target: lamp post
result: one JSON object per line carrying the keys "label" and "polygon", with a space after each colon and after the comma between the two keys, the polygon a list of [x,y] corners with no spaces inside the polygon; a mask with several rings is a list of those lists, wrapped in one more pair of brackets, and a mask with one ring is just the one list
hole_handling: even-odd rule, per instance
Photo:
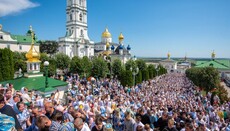
{"label": "lamp post", "polygon": [[92,94],[94,97],[94,92],[93,94],[94,90],[95,78],[93,77],[91,77],[92,90]]}
{"label": "lamp post", "polygon": [[135,86],[135,77],[138,73],[139,72],[139,68],[138,67],[135,69],[134,69],[131,67],[130,69],[132,73],[134,79],[133,80],[133,86]]}
{"label": "lamp post", "polygon": [[157,78],[158,76],[159,66],[157,65],[156,64],[155,68],[157,72]]}
{"label": "lamp post", "polygon": [[48,88],[48,70],[49,62],[47,61],[44,62],[45,72],[45,78],[46,76],[45,81],[45,88]]}

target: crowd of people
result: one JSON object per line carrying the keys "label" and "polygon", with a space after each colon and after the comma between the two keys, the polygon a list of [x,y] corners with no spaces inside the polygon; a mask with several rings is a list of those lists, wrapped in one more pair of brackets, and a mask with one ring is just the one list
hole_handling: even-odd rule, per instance
{"label": "crowd of people", "polygon": [[123,87],[117,79],[98,79],[93,82],[82,79],[78,76],[68,76],[65,80],[69,83],[68,87],[68,91],[65,98],[59,99],[59,91],[52,93],[50,97],[47,98],[40,96],[24,87],[19,91],[14,90],[13,85],[9,84],[0,87],[0,130],[14,130],[35,131],[39,130],[44,131],[99,131],[151,131],[155,130],[164,131],[230,131],[229,121],[230,117],[230,102],[220,103],[218,96],[213,97],[215,102],[211,103],[211,92],[204,96],[201,92],[184,74],[174,73],[167,74],[157,77],[153,80],[145,81],[132,87],[127,86]]}

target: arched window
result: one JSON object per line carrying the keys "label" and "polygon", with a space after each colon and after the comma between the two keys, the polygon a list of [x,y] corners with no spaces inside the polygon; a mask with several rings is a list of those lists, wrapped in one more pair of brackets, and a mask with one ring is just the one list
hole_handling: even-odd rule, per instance
{"label": "arched window", "polygon": [[79,20],[82,21],[82,14],[79,15]]}
{"label": "arched window", "polygon": [[81,7],[82,3],[82,0],[79,0],[79,4]]}
{"label": "arched window", "polygon": [[70,20],[72,20],[72,14],[70,14]]}
{"label": "arched window", "polygon": [[83,30],[81,30],[81,36],[85,35],[83,34]]}

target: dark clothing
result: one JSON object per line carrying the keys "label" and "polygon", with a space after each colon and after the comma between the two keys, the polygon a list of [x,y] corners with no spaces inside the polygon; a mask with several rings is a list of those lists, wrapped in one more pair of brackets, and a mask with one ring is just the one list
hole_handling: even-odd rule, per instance
{"label": "dark clothing", "polygon": [[96,126],[93,127],[91,131],[103,131],[104,127],[104,124],[101,130],[97,130]]}
{"label": "dark clothing", "polygon": [[15,119],[15,128],[18,129],[22,129],[22,128],[16,116],[16,114],[14,110],[13,110],[11,106],[7,105],[4,105],[0,110],[1,113],[12,117]]}
{"label": "dark clothing", "polygon": [[151,122],[150,121],[149,115],[147,114],[143,115],[141,117],[141,121],[145,126],[145,124],[149,124],[149,126]]}
{"label": "dark clothing", "polygon": [[168,120],[164,120],[161,118],[163,117],[159,118],[156,124],[156,128],[160,128],[158,129],[161,131],[166,127],[167,127],[168,123]]}
{"label": "dark clothing", "polygon": [[52,114],[47,113],[45,114],[49,119],[54,120],[54,115],[55,117],[56,113],[60,112],[61,114],[61,112],[55,109],[54,110]]}
{"label": "dark clothing", "polygon": [[164,131],[178,131],[175,127],[171,128],[167,127],[162,130]]}

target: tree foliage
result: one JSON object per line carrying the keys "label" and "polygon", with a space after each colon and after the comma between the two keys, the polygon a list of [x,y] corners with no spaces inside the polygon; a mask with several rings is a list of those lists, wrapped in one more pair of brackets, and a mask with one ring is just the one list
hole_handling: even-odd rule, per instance
{"label": "tree foliage", "polygon": [[142,73],[143,72],[139,71],[135,78],[136,85],[137,84],[142,83]]}
{"label": "tree foliage", "polygon": [[119,77],[117,78],[121,78],[121,74],[123,67],[122,68],[122,63],[120,59],[115,59],[112,64],[112,71],[113,75]]}
{"label": "tree foliage", "polygon": [[2,49],[0,49],[0,73],[1,73],[0,77],[0,81],[9,80],[14,78],[14,68],[13,53],[10,49],[6,48]]}
{"label": "tree foliage", "polygon": [[45,61],[48,61],[49,62],[48,71],[48,75],[51,76],[55,75],[56,73],[57,65],[56,67],[56,62],[54,58],[50,57],[45,53],[41,53],[40,56],[41,63],[40,66],[40,71],[45,73],[44,64]]}
{"label": "tree foliage", "polygon": [[145,61],[141,59],[136,60],[135,62],[137,65],[140,71],[141,71],[145,70],[147,66],[146,65]]}
{"label": "tree foliage", "polygon": [[42,53],[46,53],[51,55],[55,54],[58,50],[58,42],[56,41],[39,41],[37,42],[41,45],[39,46],[40,48],[40,52]]}
{"label": "tree foliage", "polygon": [[218,87],[220,80],[218,71],[215,68],[211,67],[205,67],[203,68],[193,68],[186,70],[186,75],[189,79],[193,81],[194,84],[200,87],[206,91],[207,92],[212,90],[213,89]]}
{"label": "tree foliage", "polygon": [[91,75],[95,77],[102,78],[104,78],[105,77],[107,72],[108,72],[108,67],[106,61],[102,58],[100,57],[96,58],[98,57],[94,57],[94,59],[92,61],[92,68]]}
{"label": "tree foliage", "polygon": [[81,59],[79,57],[75,56],[71,59],[70,66],[70,72],[75,73],[81,74],[83,72],[82,68]]}
{"label": "tree foliage", "polygon": [[14,70],[17,71],[21,68],[22,72],[26,72],[27,70],[26,59],[25,54],[27,53],[23,52],[15,52],[13,53],[13,57],[14,61],[13,59],[14,63]]}
{"label": "tree foliage", "polygon": [[133,81],[132,72],[129,70],[122,70],[121,77],[122,77],[121,82],[122,85],[125,86],[132,86],[133,85]]}
{"label": "tree foliage", "polygon": [[90,76],[92,67],[92,63],[87,56],[84,56],[81,60],[82,68],[82,72],[83,70],[82,74],[83,76],[88,77]]}
{"label": "tree foliage", "polygon": [[56,62],[57,69],[58,68],[62,70],[67,69],[69,68],[70,60],[69,56],[65,55],[67,54],[61,53],[56,54],[54,55],[54,59]]}

